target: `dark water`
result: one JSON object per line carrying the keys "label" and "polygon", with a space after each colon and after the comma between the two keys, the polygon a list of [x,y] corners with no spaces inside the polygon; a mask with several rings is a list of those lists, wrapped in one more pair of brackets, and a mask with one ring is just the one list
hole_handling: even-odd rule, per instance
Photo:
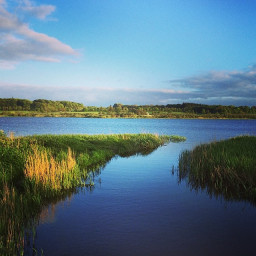
{"label": "dark water", "polygon": [[127,158],[118,158],[112,159],[96,179],[96,185],[93,191],[82,191],[64,202],[58,203],[42,213],[41,224],[37,227],[36,247],[44,249],[44,255],[255,255],[256,241],[256,207],[246,202],[228,202],[221,198],[212,198],[204,191],[195,191],[186,186],[185,182],[178,183],[176,174],[172,175],[172,166],[177,164],[179,154],[184,149],[188,149],[200,143],[245,134],[256,135],[256,120],[175,120],[91,119],[59,118],[0,118],[0,128],[7,132],[12,131],[19,135],[54,133],[59,134],[77,133],[81,134],[120,133],[135,133],[146,132],[162,134],[176,134],[188,137],[187,141],[182,143],[172,143],[157,150],[147,156],[135,156]]}

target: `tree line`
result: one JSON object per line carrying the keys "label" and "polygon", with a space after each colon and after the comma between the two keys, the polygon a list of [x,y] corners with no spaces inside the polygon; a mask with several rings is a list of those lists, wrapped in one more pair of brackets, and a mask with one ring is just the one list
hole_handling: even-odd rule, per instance
{"label": "tree line", "polygon": [[1,100],[0,98],[0,110],[5,111],[34,111],[47,112],[66,111],[70,112],[77,111],[81,111],[84,109],[84,105],[80,103],[73,102],[67,101],[56,101],[41,99],[39,99],[32,101],[25,99],[6,98],[2,98]]}
{"label": "tree line", "polygon": [[34,113],[48,113],[58,112],[60,116],[98,117],[123,117],[166,118],[196,118],[200,117],[207,118],[256,118],[256,106],[248,107],[250,106],[239,106],[239,107],[231,105],[227,106],[221,105],[211,105],[190,103],[159,105],[125,105],[120,103],[116,103],[107,107],[85,106],[83,104],[69,101],[56,101],[41,99],[39,99],[32,101],[25,99],[20,99],[10,98],[8,99],[0,98],[0,111],[1,111],[7,115],[9,111],[14,111],[13,115],[23,115],[22,112],[26,111],[28,116],[30,111]]}

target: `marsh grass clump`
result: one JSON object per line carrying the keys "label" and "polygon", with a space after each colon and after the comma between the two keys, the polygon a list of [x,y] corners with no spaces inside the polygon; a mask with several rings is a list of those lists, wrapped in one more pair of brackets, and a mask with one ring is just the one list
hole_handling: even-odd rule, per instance
{"label": "marsh grass clump", "polygon": [[240,136],[226,140],[200,145],[196,147],[191,151],[185,151],[180,155],[179,164],[179,180],[186,178],[189,185],[195,189],[206,189],[212,195],[221,195],[230,200],[248,200],[256,204],[256,136]]}

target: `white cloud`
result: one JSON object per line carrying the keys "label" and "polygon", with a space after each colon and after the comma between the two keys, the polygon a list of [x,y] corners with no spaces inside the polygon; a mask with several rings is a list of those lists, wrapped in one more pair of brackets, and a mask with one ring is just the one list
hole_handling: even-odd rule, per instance
{"label": "white cloud", "polygon": [[27,0],[25,0],[23,1],[24,5],[20,7],[19,6],[19,11],[21,11],[26,14],[30,15],[39,19],[43,20],[49,15],[56,10],[55,6],[51,5],[44,5],[36,6],[34,2]]}
{"label": "white cloud", "polygon": [[[49,36],[45,34],[36,32],[29,27],[29,25],[21,21],[17,15],[10,12],[3,6],[4,2],[3,0],[0,0],[0,21],[0,68],[7,68],[14,67],[18,63],[22,61],[31,60],[35,61],[56,62],[61,61],[63,57],[67,57],[74,56],[78,55],[78,52],[68,45],[63,43],[57,39]],[[38,17],[46,17],[47,13],[49,14],[51,9],[53,11],[52,7],[46,6],[36,6],[38,7],[31,6],[31,8],[36,8]],[[26,6],[32,2],[25,1]],[[43,9],[37,9],[40,7]],[[45,10],[48,8],[48,11]]]}

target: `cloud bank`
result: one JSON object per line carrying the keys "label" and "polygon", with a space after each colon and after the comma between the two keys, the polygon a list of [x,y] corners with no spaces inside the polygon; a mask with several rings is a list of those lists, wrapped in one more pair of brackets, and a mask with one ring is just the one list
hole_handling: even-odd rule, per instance
{"label": "cloud bank", "polygon": [[55,100],[67,100],[81,102],[87,105],[106,106],[119,102],[125,104],[136,104],[140,105],[147,104],[157,104],[161,105],[188,102],[207,104],[236,105],[237,106],[243,105],[256,106],[256,65],[245,70],[239,71],[216,71],[181,79],[168,81],[169,89],[163,89],[159,88],[153,89],[103,87],[73,86],[43,86],[25,85],[5,83],[0,81],[0,98],[6,98],[10,97],[19,98],[27,98],[32,100],[40,98]]}
{"label": "cloud bank", "polygon": [[104,106],[114,105],[114,103],[133,104],[143,105],[148,104],[157,104],[162,105],[169,104],[173,104],[185,102],[191,102],[209,104],[236,105],[246,105],[250,106],[255,105],[255,97],[251,95],[247,97],[243,96],[229,96],[223,92],[220,96],[214,94],[210,95],[205,95],[205,92],[183,90],[163,89],[142,89],[120,88],[113,88],[107,87],[97,88],[77,86],[64,87],[56,86],[40,86],[24,85],[0,83],[0,98],[8,98],[12,97],[17,98],[24,98],[32,100],[41,98],[53,100],[66,100],[84,103],[85,105]]}
{"label": "cloud bank", "polygon": [[186,90],[189,90],[189,99],[197,101],[211,102],[215,102],[219,104],[226,104],[228,103],[238,105],[243,103],[245,105],[256,105],[256,66],[253,66],[245,70],[239,71],[214,71],[201,75],[175,80],[170,80],[169,82],[172,88],[186,88]]}
{"label": "cloud bank", "polygon": [[25,13],[40,19],[44,19],[55,10],[55,7],[51,5],[43,5],[37,6],[30,1],[26,0],[21,2],[22,4],[13,13],[7,10],[7,4],[4,0],[0,0],[0,68],[8,69],[13,68],[20,62],[30,60],[35,61],[56,62],[60,62],[63,57],[76,56],[78,53],[68,45],[63,43],[55,38],[42,33],[39,33],[31,29],[28,24],[24,23],[19,16],[20,13]]}
{"label": "cloud bank", "polygon": [[182,96],[185,92],[173,91],[175,90],[155,89],[141,89],[119,88],[97,88],[77,86],[64,87],[56,86],[43,86],[21,85],[16,84],[0,83],[0,98],[7,98],[11,97],[18,98],[26,98],[32,100],[40,98],[48,99],[53,100],[67,100],[72,101],[81,102],[87,105],[108,106],[118,102],[125,104],[160,104],[163,99],[166,100],[170,97],[175,98],[178,100],[182,97],[186,98],[186,96]]}

